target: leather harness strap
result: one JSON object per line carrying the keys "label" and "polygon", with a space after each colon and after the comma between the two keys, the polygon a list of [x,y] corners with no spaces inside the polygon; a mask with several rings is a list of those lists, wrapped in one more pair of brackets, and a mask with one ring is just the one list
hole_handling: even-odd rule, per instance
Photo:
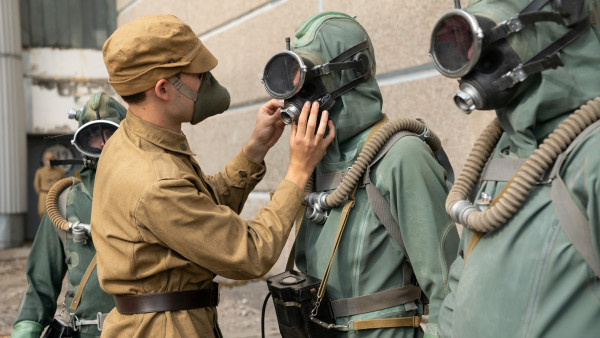
{"label": "leather harness strap", "polygon": [[95,254],[88,266],[79,284],[72,302],[71,301],[70,309],[71,311],[75,311],[79,305],[83,290],[92,272],[96,266],[96,254]]}
{"label": "leather harness strap", "polygon": [[205,289],[180,291],[159,293],[155,293],[132,295],[113,295],[117,310],[122,314],[129,314],[186,310],[205,307],[216,307],[219,302],[219,293],[218,284],[213,282],[212,287]]}

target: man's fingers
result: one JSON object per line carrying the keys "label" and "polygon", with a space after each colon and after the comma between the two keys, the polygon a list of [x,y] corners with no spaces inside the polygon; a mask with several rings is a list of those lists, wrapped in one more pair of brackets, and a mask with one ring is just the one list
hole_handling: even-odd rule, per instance
{"label": "man's fingers", "polygon": [[262,107],[264,112],[268,114],[268,115],[272,115],[275,114],[282,105],[278,100],[272,99],[271,100],[265,103]]}
{"label": "man's fingers", "polygon": [[297,133],[299,133],[299,135],[304,136],[306,132],[306,128],[308,113],[309,115],[310,102],[308,101],[307,100],[302,108],[301,113],[298,120],[297,129]]}
{"label": "man's fingers", "polygon": [[329,130],[329,132],[326,138],[325,139],[327,142],[327,146],[332,142],[335,137],[335,127],[332,121],[330,119],[328,122]]}
{"label": "man's fingers", "polygon": [[320,121],[316,135],[320,138],[323,138],[325,134],[326,128],[326,127],[328,124],[328,118],[329,114],[327,110],[324,110],[322,113]]}
{"label": "man's fingers", "polygon": [[315,134],[316,125],[318,116],[319,108],[319,103],[316,101],[312,103],[310,111],[310,115],[309,115],[307,124],[306,133],[307,136],[311,136]]}

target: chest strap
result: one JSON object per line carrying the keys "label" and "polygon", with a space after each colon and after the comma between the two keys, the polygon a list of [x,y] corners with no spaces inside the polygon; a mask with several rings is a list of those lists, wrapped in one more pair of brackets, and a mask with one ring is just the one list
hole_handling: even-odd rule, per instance
{"label": "chest strap", "polygon": [[526,158],[491,158],[488,162],[484,168],[481,177],[480,181],[495,181],[508,182],[527,160]]}
{"label": "chest strap", "polygon": [[219,291],[218,284],[213,282],[212,287],[205,289],[145,294],[131,295],[113,295],[117,310],[122,314],[130,314],[159,312],[187,310],[205,307],[216,307],[219,302]]}

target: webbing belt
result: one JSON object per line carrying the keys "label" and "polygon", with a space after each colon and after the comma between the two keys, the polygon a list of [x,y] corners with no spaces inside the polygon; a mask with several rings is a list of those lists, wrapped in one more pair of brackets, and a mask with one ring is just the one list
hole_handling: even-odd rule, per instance
{"label": "webbing belt", "polygon": [[418,300],[421,296],[421,288],[414,285],[409,285],[401,287],[387,290],[368,295],[331,301],[331,303],[335,317],[345,317],[384,309]]}
{"label": "webbing belt", "polygon": [[356,330],[362,330],[380,328],[407,327],[412,327],[416,328],[420,326],[421,320],[421,316],[412,316],[414,317],[391,318],[377,319],[365,320],[353,321],[351,329]]}

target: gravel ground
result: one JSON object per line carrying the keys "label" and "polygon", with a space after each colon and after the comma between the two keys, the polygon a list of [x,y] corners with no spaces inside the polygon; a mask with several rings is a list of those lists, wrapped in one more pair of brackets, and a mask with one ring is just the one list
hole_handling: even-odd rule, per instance
{"label": "gravel ground", "polygon": [[[261,338],[261,310],[264,299],[268,291],[264,280],[255,280],[244,282],[238,282],[218,277],[216,281],[221,284],[221,293],[220,304],[218,308],[220,326],[224,336],[228,338]],[[29,243],[17,248],[0,250],[0,297],[0,301],[3,305],[0,309],[0,338],[9,336],[12,331],[12,326],[14,321],[21,296],[27,285],[25,274],[26,260],[31,244]],[[272,302],[270,299],[266,308],[265,329],[266,337],[280,337],[278,330]]]}

